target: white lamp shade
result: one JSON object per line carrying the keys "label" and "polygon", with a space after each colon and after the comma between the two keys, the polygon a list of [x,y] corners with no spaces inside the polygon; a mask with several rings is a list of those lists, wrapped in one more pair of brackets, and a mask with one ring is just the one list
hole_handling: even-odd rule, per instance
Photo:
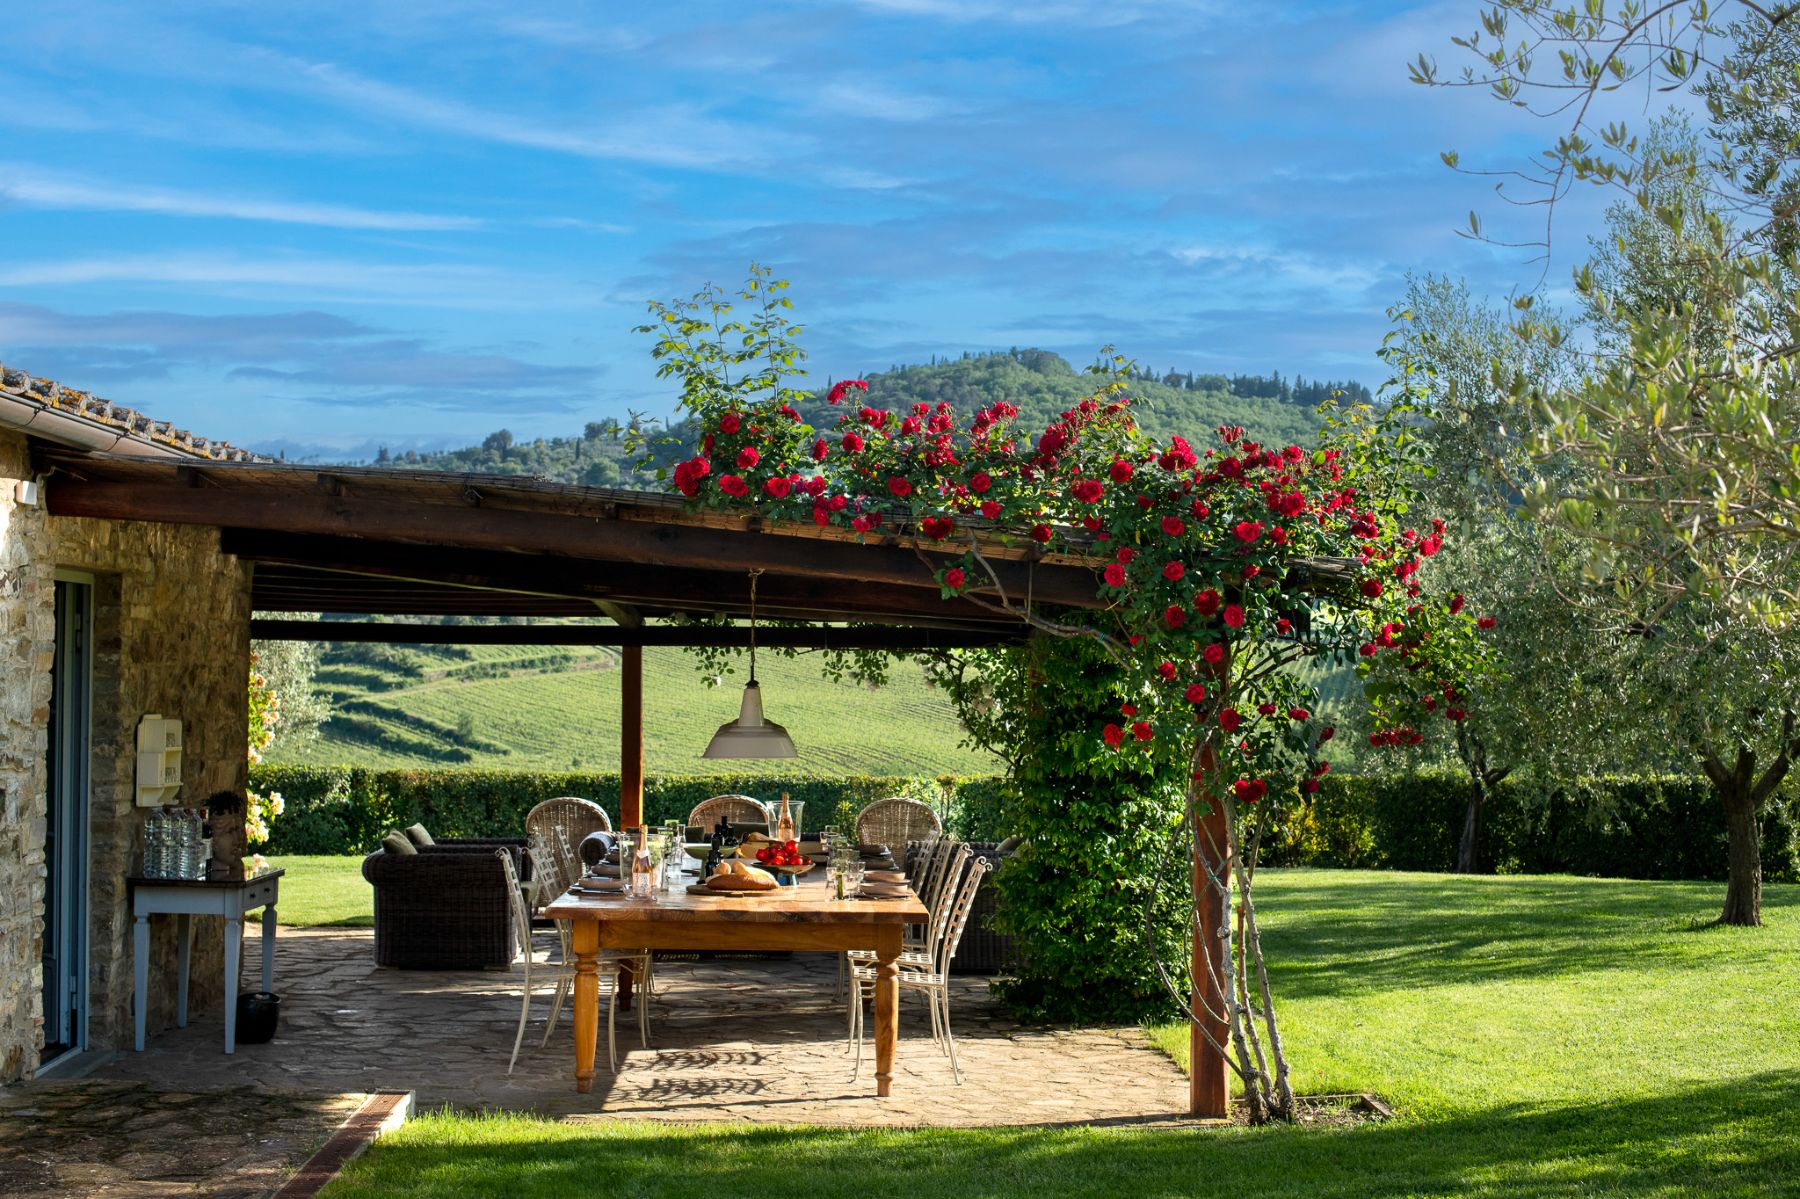
{"label": "white lamp shade", "polygon": [[701,756],[708,759],[776,759],[797,757],[796,748],[784,727],[764,719],[759,684],[753,680],[746,685],[738,719],[720,726]]}

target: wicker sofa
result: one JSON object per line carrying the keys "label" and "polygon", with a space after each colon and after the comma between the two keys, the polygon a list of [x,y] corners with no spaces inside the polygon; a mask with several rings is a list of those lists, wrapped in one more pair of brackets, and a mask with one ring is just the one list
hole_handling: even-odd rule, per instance
{"label": "wicker sofa", "polygon": [[511,964],[517,947],[504,873],[494,856],[497,848],[511,851],[520,880],[529,878],[530,858],[522,839],[442,841],[407,855],[378,850],[364,858],[362,872],[374,892],[375,954],[377,965],[416,969],[505,968]]}

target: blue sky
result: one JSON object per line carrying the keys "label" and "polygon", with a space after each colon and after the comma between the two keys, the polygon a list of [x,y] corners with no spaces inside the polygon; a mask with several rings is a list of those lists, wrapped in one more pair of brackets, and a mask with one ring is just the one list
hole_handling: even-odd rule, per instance
{"label": "blue sky", "polygon": [[467,443],[502,425],[520,436],[567,434],[602,416],[669,409],[637,324],[645,301],[739,280],[752,259],[791,279],[817,378],[848,375],[946,353],[1038,344],[1082,361],[1107,342],[1154,367],[1381,379],[1374,352],[1408,270],[1457,272],[1494,297],[1537,280],[1524,258],[1454,236],[1470,207],[1494,208],[1485,184],[1447,171],[1437,153],[1453,147],[1510,165],[1550,133],[1478,96],[1410,86],[1404,63],[1475,23],[1474,5],[918,0],[655,5],[359,0],[345,4],[13,5],[0,72],[0,359],[240,444],[323,454]]}

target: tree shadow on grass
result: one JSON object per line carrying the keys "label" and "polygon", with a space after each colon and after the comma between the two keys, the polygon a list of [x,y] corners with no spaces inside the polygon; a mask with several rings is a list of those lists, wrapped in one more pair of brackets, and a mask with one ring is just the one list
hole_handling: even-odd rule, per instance
{"label": "tree shadow on grass", "polygon": [[897,1131],[759,1127],[748,1130],[619,1124],[571,1126],[505,1116],[494,1126],[448,1124],[431,1118],[377,1147],[354,1168],[353,1185],[328,1192],[329,1199],[493,1195],[558,1197],[591,1193],[669,1196],[750,1196],[795,1193],[819,1198],[884,1196],[1129,1196],[1140,1199],[1198,1195],[1357,1196],[1464,1195],[1504,1199],[1705,1194],[1711,1199],[1792,1194],[1800,1180],[1800,1138],[1791,1115],[1800,1104],[1800,1070],[1635,1100],[1547,1107],[1503,1107],[1470,1116],[1431,1121],[1403,1120],[1336,1131],[1293,1128],[1159,1132],[1065,1128]]}
{"label": "tree shadow on grass", "polygon": [[[1717,907],[1723,884],[1652,882],[1561,877],[1510,878],[1290,871],[1272,872],[1259,883],[1258,915],[1279,993],[1285,997],[1342,996],[1365,990],[1405,989],[1563,976],[1608,969],[1689,968],[1702,947],[1686,934]],[[1794,952],[1793,938],[1776,930],[1760,930],[1733,942],[1730,953],[1740,967]],[[1764,907],[1772,923],[1800,924],[1800,887],[1769,887]]]}

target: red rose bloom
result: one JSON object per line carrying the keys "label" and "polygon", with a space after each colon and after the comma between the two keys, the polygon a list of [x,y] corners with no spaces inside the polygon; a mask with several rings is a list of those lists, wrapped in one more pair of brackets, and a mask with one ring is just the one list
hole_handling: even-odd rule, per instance
{"label": "red rose bloom", "polygon": [[1184,608],[1179,605],[1169,605],[1165,610],[1164,617],[1166,625],[1171,629],[1179,627],[1185,622],[1186,612]]}
{"label": "red rose bloom", "polygon": [[1177,669],[1172,661],[1165,660],[1158,665],[1158,671],[1165,680],[1173,680],[1177,673]]}
{"label": "red rose bloom", "polygon": [[1274,715],[1277,709],[1275,704],[1266,701],[1258,705],[1259,714],[1266,716],[1270,716]]}
{"label": "red rose bloom", "polygon": [[1327,726],[1320,731],[1319,740],[1320,744],[1330,741],[1335,735],[1335,726]]}
{"label": "red rose bloom", "polygon": [[1309,794],[1318,792],[1320,789],[1320,783],[1318,779],[1314,778],[1308,778],[1303,784],[1303,790]]}
{"label": "red rose bloom", "polygon": [[1034,526],[1029,535],[1033,541],[1046,544],[1052,537],[1052,531],[1047,525],[1039,524]]}
{"label": "red rose bloom", "polygon": [[822,476],[816,476],[806,481],[804,487],[806,492],[811,496],[818,497],[827,489],[827,480]]}
{"label": "red rose bloom", "polygon": [[1362,594],[1369,599],[1379,598],[1383,593],[1383,583],[1378,579],[1371,578],[1364,581],[1360,588]]}
{"label": "red rose bloom", "polygon": [[1241,521],[1234,527],[1234,534],[1238,540],[1247,544],[1256,541],[1261,535],[1263,531],[1263,526],[1260,522],[1248,521]]}
{"label": "red rose bloom", "polygon": [[1223,614],[1223,621],[1228,627],[1235,628],[1242,627],[1245,622],[1245,613],[1241,606],[1233,604],[1225,606]]}
{"label": "red rose bloom", "polygon": [[1139,721],[1133,725],[1133,733],[1137,740],[1142,741],[1150,741],[1153,737],[1153,732],[1151,727],[1147,722]]}
{"label": "red rose bloom", "polygon": [[1128,717],[1137,716],[1137,711],[1135,705],[1128,703],[1121,704],[1121,714]]}
{"label": "red rose bloom", "polygon": [[1458,614],[1463,610],[1465,603],[1465,598],[1460,592],[1453,595],[1448,606],[1449,613],[1453,615]]}
{"label": "red rose bloom", "polygon": [[1120,565],[1115,563],[1107,565],[1103,573],[1105,583],[1112,587],[1123,587],[1126,582],[1126,573]]}
{"label": "red rose bloom", "polygon": [[944,584],[952,590],[960,590],[966,582],[965,572],[961,568],[953,567],[947,570],[944,575]]}
{"label": "red rose bloom", "polygon": [[1186,527],[1183,521],[1173,515],[1163,517],[1161,523],[1162,530],[1165,534],[1173,537],[1183,535]]}
{"label": "red rose bloom", "polygon": [[1277,634],[1285,635],[1291,632],[1292,628],[1292,623],[1288,618],[1278,618],[1276,625]]}
{"label": "red rose bloom", "polygon": [[678,464],[674,472],[674,481],[681,492],[690,498],[696,495],[701,481],[711,472],[710,462],[703,458],[697,457]]}
{"label": "red rose bloom", "polygon": [[921,530],[927,538],[934,540],[942,540],[949,536],[954,530],[954,522],[951,518],[933,517],[926,517],[920,523]]}
{"label": "red rose bloom", "polygon": [[841,445],[844,450],[849,453],[859,452],[865,448],[865,441],[861,435],[853,431],[845,433],[841,439]]}
{"label": "red rose bloom", "polygon": [[727,434],[736,434],[741,428],[741,416],[735,412],[728,412],[721,417],[719,424],[720,430]]}
{"label": "red rose bloom", "polygon": [[1225,651],[1222,645],[1216,643],[1207,645],[1202,652],[1203,659],[1209,664],[1215,665],[1223,660]]}
{"label": "red rose bloom", "polygon": [[899,476],[890,476],[887,483],[889,490],[897,497],[904,498],[912,494],[913,486],[911,481]]}
{"label": "red rose bloom", "polygon": [[996,501],[988,500],[982,502],[980,506],[980,512],[983,517],[990,520],[998,519],[1002,513],[1002,506]]}
{"label": "red rose bloom", "polygon": [[1288,709],[1288,715],[1290,719],[1297,721],[1304,721],[1310,718],[1310,712],[1303,708],[1296,707]]}
{"label": "red rose bloom", "polygon": [[792,485],[790,478],[777,476],[766,480],[763,486],[766,493],[775,499],[786,498],[790,493]]}
{"label": "red rose bloom", "polygon": [[1123,742],[1123,730],[1116,724],[1108,723],[1103,730],[1103,739],[1107,745],[1116,748]]}
{"label": "red rose bloom", "polygon": [[1240,802],[1254,803],[1261,799],[1266,793],[1266,783],[1260,779],[1248,779],[1240,778],[1233,785],[1234,794]]}
{"label": "red rose bloom", "polygon": [[992,486],[991,476],[985,472],[978,472],[970,479],[969,488],[978,494],[987,492]]}
{"label": "red rose bloom", "polygon": [[817,439],[814,444],[811,451],[812,458],[816,461],[824,461],[829,453],[829,448],[827,442],[823,439]]}
{"label": "red rose bloom", "polygon": [[720,477],[719,482],[720,489],[726,494],[734,497],[741,498],[747,495],[749,490],[747,483],[740,476],[727,474]]}
{"label": "red rose bloom", "polygon": [[1497,624],[1497,618],[1491,615],[1480,617],[1477,621],[1478,627],[1485,630],[1494,628]]}
{"label": "red rose bloom", "polygon": [[1243,719],[1241,714],[1234,708],[1226,708],[1219,714],[1218,721],[1224,731],[1229,732],[1234,731],[1240,727]]}
{"label": "red rose bloom", "polygon": [[866,392],[868,388],[866,381],[859,379],[850,379],[837,382],[831,388],[828,394],[828,403],[835,405],[841,403],[846,393],[853,388]]}
{"label": "red rose bloom", "polygon": [[1209,618],[1217,613],[1222,602],[1220,594],[1215,590],[1209,588],[1196,595],[1195,606],[1201,616]]}
{"label": "red rose bloom", "polygon": [[1120,564],[1129,565],[1136,555],[1137,551],[1134,547],[1126,546],[1119,549],[1116,556],[1117,560]]}
{"label": "red rose bloom", "polygon": [[1205,700],[1207,693],[1206,688],[1198,683],[1188,685],[1185,694],[1185,698],[1188,703],[1197,705]]}
{"label": "red rose bloom", "polygon": [[1132,463],[1122,459],[1114,461],[1109,470],[1109,476],[1115,483],[1124,483],[1129,481],[1133,473]]}
{"label": "red rose bloom", "polygon": [[1185,567],[1180,561],[1170,561],[1163,567],[1162,572],[1164,578],[1172,582],[1181,580],[1185,573]]}
{"label": "red rose bloom", "polygon": [[1074,484],[1071,491],[1076,499],[1085,503],[1096,503],[1102,498],[1104,487],[1098,480],[1084,479]]}
{"label": "red rose bloom", "polygon": [[760,452],[755,446],[746,446],[740,450],[736,458],[737,465],[741,468],[747,469],[755,467],[760,460]]}

